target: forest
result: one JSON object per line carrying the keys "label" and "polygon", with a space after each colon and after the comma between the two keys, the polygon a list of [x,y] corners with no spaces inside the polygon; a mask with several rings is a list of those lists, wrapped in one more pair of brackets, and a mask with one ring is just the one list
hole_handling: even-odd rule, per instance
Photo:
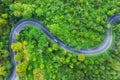
{"label": "forest", "polygon": [[[120,15],[120,1],[118,0],[61,0],[0,0],[0,80],[7,80],[11,77],[14,72],[12,67],[15,67],[16,76],[14,76],[14,80],[17,76],[17,80],[120,80],[120,25],[120,21],[115,22],[113,25],[110,25],[108,21],[114,16]],[[58,39],[67,45],[78,50],[83,49],[95,48],[101,45],[105,39],[107,34],[107,30],[112,26],[112,43],[108,49],[100,53],[94,54],[75,53],[65,49],[57,44],[48,37],[43,31],[32,25],[24,25],[26,26],[20,30],[14,38],[15,43],[10,44],[10,38],[11,30],[22,20],[36,20],[42,25],[46,27],[52,35],[53,35]],[[15,51],[15,56],[12,55],[10,50]],[[16,66],[13,65],[13,60],[17,62]]]}

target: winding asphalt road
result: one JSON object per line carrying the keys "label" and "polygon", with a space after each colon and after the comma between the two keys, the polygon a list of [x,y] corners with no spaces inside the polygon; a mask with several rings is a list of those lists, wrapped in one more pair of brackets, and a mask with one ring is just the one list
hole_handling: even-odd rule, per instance
{"label": "winding asphalt road", "polygon": [[[107,34],[106,38],[101,45],[95,48],[85,49],[76,50],[76,49],[69,46],[68,46],[61,41],[50,33],[50,31],[45,27],[41,25],[38,21],[32,20],[24,20],[17,23],[13,28],[10,35],[10,45],[13,43],[15,43],[14,37],[17,35],[18,35],[22,28],[26,26],[27,25],[32,25],[37,27],[43,31],[49,38],[59,45],[65,49],[75,53],[91,54],[95,54],[100,53],[104,51],[110,47],[112,40],[112,26],[114,23],[115,22],[118,20],[120,20],[120,16],[115,16],[111,17],[108,21],[109,25],[110,23],[110,27],[109,29],[108,27]],[[15,70],[17,63],[14,59],[15,54],[16,53],[12,51],[12,49],[10,49],[11,56],[12,58],[13,68],[11,76],[10,75],[9,80],[14,80],[16,76],[16,68]]]}

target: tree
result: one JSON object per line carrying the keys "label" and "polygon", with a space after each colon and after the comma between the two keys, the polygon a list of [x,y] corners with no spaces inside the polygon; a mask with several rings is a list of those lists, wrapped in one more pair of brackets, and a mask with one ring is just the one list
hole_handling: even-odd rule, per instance
{"label": "tree", "polygon": [[0,77],[1,75],[4,76],[6,75],[6,66],[1,66],[0,69]]}

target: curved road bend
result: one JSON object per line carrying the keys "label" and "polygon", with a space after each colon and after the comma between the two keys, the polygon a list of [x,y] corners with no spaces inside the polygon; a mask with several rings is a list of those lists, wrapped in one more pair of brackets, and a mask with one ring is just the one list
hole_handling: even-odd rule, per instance
{"label": "curved road bend", "polygon": [[[108,21],[110,25],[110,27],[107,31],[107,35],[106,38],[101,45],[95,48],[85,49],[76,50],[76,49],[69,46],[68,46],[54,36],[53,36],[47,28],[43,26],[38,22],[33,20],[24,20],[17,23],[13,28],[10,35],[10,45],[13,43],[15,43],[14,37],[18,34],[19,34],[19,33],[24,26],[27,25],[32,25],[37,27],[43,31],[49,38],[59,45],[65,49],[69,50],[69,51],[77,53],[90,54],[95,54],[100,53],[104,51],[109,48],[110,44],[111,46],[112,38],[112,24],[118,20],[120,20],[120,16],[113,16],[115,17],[111,17]],[[13,52],[10,48],[10,54],[11,52],[13,67],[14,65],[11,76],[10,75],[9,80],[14,80],[16,76],[16,70],[15,70],[17,63],[14,59],[15,53],[16,52]]]}

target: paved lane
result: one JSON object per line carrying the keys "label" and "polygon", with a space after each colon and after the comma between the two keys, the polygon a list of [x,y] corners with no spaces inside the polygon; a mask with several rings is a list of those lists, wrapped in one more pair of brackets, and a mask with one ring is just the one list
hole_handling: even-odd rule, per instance
{"label": "paved lane", "polygon": [[[111,17],[108,21],[109,25],[110,23],[110,28],[108,28],[106,38],[101,45],[95,48],[84,49],[76,50],[76,49],[65,44],[60,40],[50,33],[50,31],[45,27],[41,25],[38,21],[32,20],[24,20],[19,22],[15,25],[11,31],[10,38],[10,45],[13,43],[15,43],[14,37],[17,35],[18,35],[22,28],[26,26],[27,25],[32,25],[38,28],[44,32],[49,38],[62,47],[67,50],[78,54],[80,53],[87,54],[97,54],[102,52],[108,49],[110,46],[112,42],[112,25],[118,20],[120,20],[120,16],[113,16],[115,17]],[[16,76],[16,70],[15,70],[17,63],[14,59],[15,53],[16,52],[13,52],[10,48],[10,52],[12,56],[13,67],[14,65],[13,70],[11,76],[10,75],[9,80],[14,80]]]}

